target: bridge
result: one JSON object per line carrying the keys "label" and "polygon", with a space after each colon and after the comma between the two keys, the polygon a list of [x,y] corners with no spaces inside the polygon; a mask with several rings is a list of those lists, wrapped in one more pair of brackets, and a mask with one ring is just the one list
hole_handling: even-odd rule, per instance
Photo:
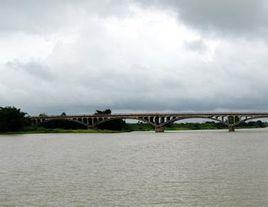
{"label": "bridge", "polygon": [[268,113],[243,112],[225,112],[221,113],[217,112],[213,113],[209,113],[148,113],[126,114],[109,114],[79,115],[57,116],[45,116],[41,117],[39,116],[31,117],[31,121],[33,125],[37,125],[54,120],[66,120],[76,122],[81,124],[89,128],[95,128],[100,124],[112,120],[122,119],[123,120],[127,119],[138,120],[142,122],[147,123],[151,125],[155,128],[155,132],[164,132],[166,126],[180,120],[191,119],[207,119],[215,121],[223,124],[228,128],[230,132],[234,132],[236,127],[240,124],[247,121],[257,119],[268,118]]}

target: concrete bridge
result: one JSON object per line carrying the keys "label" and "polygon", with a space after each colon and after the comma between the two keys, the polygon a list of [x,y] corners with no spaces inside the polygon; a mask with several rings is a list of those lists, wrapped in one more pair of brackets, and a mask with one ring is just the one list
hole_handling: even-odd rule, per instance
{"label": "concrete bridge", "polygon": [[236,112],[229,112],[231,113],[225,112],[221,113],[217,112],[213,113],[209,113],[148,113],[126,114],[111,114],[79,115],[57,116],[31,117],[32,124],[37,125],[53,120],[66,120],[76,122],[81,124],[89,128],[93,128],[102,123],[106,122],[110,120],[123,119],[127,119],[138,120],[150,124],[155,128],[155,132],[164,132],[166,126],[180,120],[189,119],[209,119],[214,121],[219,122],[227,126],[230,132],[234,132],[236,126],[245,121],[264,118],[268,118],[268,113],[240,112],[242,113]]}

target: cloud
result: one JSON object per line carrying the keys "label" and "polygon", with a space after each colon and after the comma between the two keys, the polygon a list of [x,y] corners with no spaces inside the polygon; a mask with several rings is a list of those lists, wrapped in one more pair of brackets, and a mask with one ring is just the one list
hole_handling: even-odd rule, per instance
{"label": "cloud", "polygon": [[41,80],[53,80],[53,76],[52,75],[49,71],[49,68],[46,67],[45,64],[35,63],[37,62],[32,62],[22,63],[18,61],[15,61],[11,62],[7,62],[6,64],[7,68],[15,71],[18,72],[22,71],[28,74],[34,76],[32,77],[37,78]]}
{"label": "cloud", "polygon": [[79,25],[87,21],[88,18],[101,16],[103,18],[115,15],[116,16],[123,16],[127,14],[128,1],[118,0],[109,1],[105,0],[101,1],[94,0],[90,1],[84,0],[78,0],[74,1],[70,0],[48,0],[44,1],[38,0],[2,0],[0,8],[0,32],[5,33],[16,32],[20,31],[21,32],[43,34],[47,34],[59,32],[66,28],[72,27],[74,30],[79,29]]}
{"label": "cloud", "polygon": [[158,7],[172,10],[176,12],[179,18],[187,24],[194,28],[201,30],[202,32],[215,34],[228,35],[235,35],[251,37],[261,36],[263,37],[267,36],[268,16],[268,3],[264,0],[227,0],[223,1],[205,0],[200,1],[192,0],[182,0],[178,1],[174,0],[169,0],[161,1],[155,0],[147,1],[139,0],[140,3],[148,7]]}
{"label": "cloud", "polygon": [[185,42],[185,45],[186,49],[190,49],[194,51],[200,52],[204,52],[207,51],[208,48],[207,47],[205,43],[201,40],[194,40],[196,41]]}
{"label": "cloud", "polygon": [[[3,1],[0,14],[13,15],[14,17],[0,20],[0,52],[1,56],[0,65],[0,105],[15,105],[32,114],[44,113],[85,113],[92,112],[96,109],[111,108],[115,111],[210,111],[219,110],[266,110],[268,101],[266,82],[268,61],[266,57],[268,50],[267,42],[257,33],[252,40],[248,41],[243,32],[250,28],[258,28],[265,27],[265,20],[256,19],[247,25],[243,16],[247,10],[259,8],[260,1],[244,3],[244,10],[230,2],[216,4],[210,1],[206,0],[201,4],[193,4],[193,1],[167,1],[157,1],[142,4],[137,1],[74,1],[43,1],[39,4],[35,1],[22,1],[17,4],[12,1]],[[229,7],[238,14],[233,23],[223,19]],[[226,31],[229,35],[217,34]]]}

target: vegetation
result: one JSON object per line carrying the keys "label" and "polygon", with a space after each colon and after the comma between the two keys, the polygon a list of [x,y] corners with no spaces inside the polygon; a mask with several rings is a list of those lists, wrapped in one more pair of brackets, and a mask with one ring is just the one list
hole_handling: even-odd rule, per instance
{"label": "vegetation", "polygon": [[124,120],[116,119],[114,120],[112,120],[104,122],[98,125],[97,126],[98,129],[107,130],[125,131],[128,130],[128,125]]}
{"label": "vegetation", "polygon": [[0,132],[0,134],[31,134],[48,133],[115,133],[120,131],[107,130],[91,129],[62,129],[58,128],[50,129],[42,127],[26,127],[23,130],[19,131],[18,131]]}
{"label": "vegetation", "polygon": [[[104,122],[98,125],[97,128],[103,130],[110,130],[123,131],[121,130],[125,131],[128,130],[128,126],[124,120],[116,119],[114,120],[112,120]],[[96,109],[95,115],[111,114],[113,112],[109,109],[107,109],[103,111],[97,110]]]}
{"label": "vegetation", "polygon": [[[165,127],[166,130],[193,130],[212,129],[226,129],[227,127],[221,123],[213,122],[205,122],[201,123],[175,123]],[[152,126],[149,124],[139,122],[135,124],[127,124],[130,131],[143,131],[154,130],[153,126]],[[243,123],[236,127],[237,128],[263,128],[268,126],[268,124],[259,120],[260,121],[254,121]]]}
{"label": "vegetation", "polygon": [[48,116],[44,113],[42,113],[38,115],[40,116],[38,117],[46,117]]}
{"label": "vegetation", "polygon": [[154,130],[154,128],[151,124],[140,122],[136,123],[129,123],[127,124],[129,132],[130,131],[149,131]]}
{"label": "vegetation", "polygon": [[113,112],[109,109],[107,109],[103,111],[97,110],[96,109],[95,115],[103,114],[107,114],[108,115],[112,113]]}
{"label": "vegetation", "polygon": [[0,107],[0,132],[18,131],[23,130],[24,127],[29,124],[29,119],[26,117],[26,113],[19,111],[21,110],[14,107]]}

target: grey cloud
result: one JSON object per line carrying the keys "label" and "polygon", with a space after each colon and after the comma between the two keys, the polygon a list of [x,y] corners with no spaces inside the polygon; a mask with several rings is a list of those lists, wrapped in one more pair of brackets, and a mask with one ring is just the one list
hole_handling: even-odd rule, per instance
{"label": "grey cloud", "polygon": [[184,43],[186,48],[187,49],[188,49],[199,52],[204,52],[208,49],[205,43],[201,40],[197,40],[195,41],[189,41]]}
{"label": "grey cloud", "polygon": [[163,1],[159,0],[151,0],[147,1],[139,0],[139,2],[146,6],[152,7],[153,6],[163,8],[167,8],[177,12],[179,18],[187,24],[192,26],[195,29],[199,29],[206,33],[210,32],[214,35],[218,33],[222,35],[231,35],[249,36],[253,37],[257,35],[264,37],[265,33],[267,36],[268,18],[268,8],[266,0],[227,0],[223,1],[207,0],[198,1],[194,0],[167,0]]}
{"label": "grey cloud", "polygon": [[110,1],[104,0],[90,0],[92,1],[82,0],[73,1],[69,0],[59,0],[55,1],[49,0],[45,1],[37,0],[0,0],[0,32],[15,31],[42,33],[55,32],[66,27],[73,27],[73,31],[80,24],[87,20],[89,15],[104,18],[112,16],[117,16],[123,18],[129,15],[131,11],[129,9],[130,5],[143,5],[148,8],[168,9],[177,13],[179,19],[193,28],[198,29],[206,33],[226,35],[237,35],[249,37],[260,36],[265,37],[268,32],[268,3],[264,0],[227,0],[223,1],[207,0],[198,1],[194,0],[125,0],[114,0]]}
{"label": "grey cloud", "polygon": [[121,16],[127,15],[128,1],[118,0],[109,1],[105,0],[102,1],[94,0],[89,1],[85,0],[74,0],[76,1],[68,0],[45,0],[47,1],[39,0],[0,0],[0,32],[6,33],[13,32],[19,32],[47,34],[47,33],[56,32],[67,27],[73,27],[74,29],[81,23],[87,20],[88,16],[99,16],[104,17],[116,15]]}
{"label": "grey cloud", "polygon": [[[26,58],[21,52],[19,58],[11,49],[6,63],[0,62],[0,105],[16,105],[33,114],[44,113],[85,113],[92,112],[96,109],[111,108],[115,111],[199,111],[222,110],[263,110],[268,109],[267,69],[268,65],[267,57],[268,51],[268,44],[259,38],[261,28],[266,28],[267,21],[265,9],[262,5],[264,1],[244,1],[240,0],[219,2],[206,0],[202,1],[185,0],[177,1],[170,0],[164,1],[146,1],[146,16],[150,16],[158,8],[152,28],[149,20],[144,24],[143,12],[128,16],[128,9],[130,5],[135,5],[138,1],[30,1],[0,1],[0,28],[1,32],[12,33],[13,37],[22,31],[29,35],[29,46],[35,49],[30,40],[32,35],[43,36],[62,30],[59,39],[45,57],[37,58]],[[187,40],[188,33],[178,32],[182,37],[173,36],[162,32],[163,21],[173,21],[173,15],[169,18],[170,10],[178,11],[179,21],[169,25],[171,33],[180,27],[193,28],[199,37]],[[236,35],[244,37],[245,33],[255,34],[256,39],[249,41],[231,36]],[[199,34],[200,30],[216,34],[212,39],[210,35]],[[69,41],[63,41],[72,32],[77,35]],[[230,37],[222,37],[218,32],[227,32]],[[166,13],[165,20],[158,13]],[[0,48],[0,52],[4,53],[8,48]],[[215,40],[219,43],[215,46],[210,44]],[[73,27],[78,27],[74,33]],[[70,28],[65,32],[64,27]]]}
{"label": "grey cloud", "polygon": [[7,68],[8,68],[19,71],[19,70],[24,71],[29,74],[39,79],[44,80],[52,81],[54,79],[52,75],[49,71],[49,68],[43,64],[38,62],[30,62],[24,63],[14,60],[16,61],[11,61],[6,63]]}
{"label": "grey cloud", "polygon": [[[260,57],[255,57],[257,62],[261,62],[260,68],[254,70],[254,75],[251,70],[253,66],[250,59],[244,60],[244,58],[252,56],[255,52],[247,50],[240,50],[238,46],[234,48],[233,54],[229,54],[229,48],[223,48],[215,54],[214,60],[209,62],[204,62],[196,56],[192,57],[192,62],[178,60],[176,68],[170,68],[169,63],[164,67],[157,70],[152,66],[160,61],[155,58],[155,63],[147,63],[146,53],[139,53],[140,63],[134,61],[130,58],[132,53],[126,54],[122,54],[120,48],[115,48],[112,43],[109,47],[104,37],[103,42],[93,46],[89,44],[79,49],[77,47],[73,55],[75,62],[70,58],[68,51],[74,49],[71,47],[61,46],[67,51],[64,55],[60,53],[61,49],[55,51],[49,59],[53,60],[54,54],[60,54],[65,61],[64,65],[53,62],[53,77],[58,77],[57,81],[45,86],[36,85],[36,91],[28,90],[29,96],[35,97],[42,93],[43,100],[36,101],[36,107],[32,110],[28,104],[23,106],[32,113],[39,111],[53,113],[59,113],[62,111],[69,113],[87,113],[92,112],[96,109],[112,108],[115,112],[118,111],[196,111],[225,110],[266,110],[268,102],[266,83],[267,72],[264,69],[268,66],[268,62],[263,59],[266,53],[266,49],[259,53]],[[86,54],[84,57],[81,52],[104,48],[104,45],[110,49],[114,48],[114,53],[109,56],[102,56],[102,65],[91,61]],[[125,61],[119,65],[115,64],[118,56],[122,57]],[[165,54],[160,51],[156,51],[154,55],[159,58]],[[139,49],[140,44],[136,44],[134,52]],[[84,38],[78,41],[84,42]],[[100,51],[100,55],[105,53]],[[149,67],[144,67],[145,63]],[[52,104],[49,100],[54,100]],[[110,38],[109,41],[115,41]],[[241,41],[241,45],[245,44]],[[176,56],[180,53],[172,55]],[[97,70],[93,69],[97,66]],[[68,68],[63,66],[68,65]],[[60,77],[56,74],[61,74]]]}

